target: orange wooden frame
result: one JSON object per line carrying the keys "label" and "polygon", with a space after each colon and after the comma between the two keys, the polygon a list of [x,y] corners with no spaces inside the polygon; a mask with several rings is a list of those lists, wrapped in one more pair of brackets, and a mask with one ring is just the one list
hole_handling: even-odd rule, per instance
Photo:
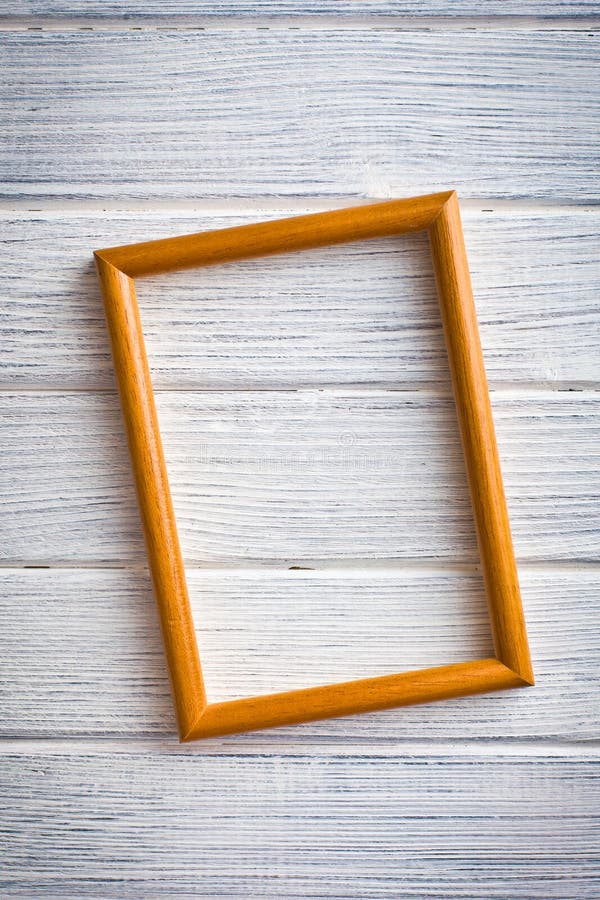
{"label": "orange wooden frame", "polygon": [[[534,684],[515,562],[456,193],[448,192],[100,250],[94,253],[101,284],[118,383],[176,709],[181,741],[375,710]],[[164,459],[133,279],[145,275],[321,246],[419,231],[428,230],[482,566],[495,650],[493,658],[213,704],[207,701]]]}

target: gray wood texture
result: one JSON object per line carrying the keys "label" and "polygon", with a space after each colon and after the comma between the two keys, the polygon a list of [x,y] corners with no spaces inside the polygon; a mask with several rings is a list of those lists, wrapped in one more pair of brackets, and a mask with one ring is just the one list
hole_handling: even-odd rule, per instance
{"label": "gray wood texture", "polygon": [[[598,840],[591,822],[599,804],[596,758],[584,752],[578,760],[559,754],[543,759],[520,756],[491,758],[486,753],[457,756],[423,748],[417,753],[390,747],[381,755],[372,745],[365,756],[340,756],[338,748],[279,755],[268,744],[256,753],[173,751],[149,748],[56,747],[35,752],[6,748],[0,773],[10,829],[4,869],[13,897],[72,896],[114,898],[283,896],[303,900],[308,897],[397,898],[400,884],[403,897],[472,897],[505,900],[508,864],[512,871],[510,896],[558,898],[592,898],[599,867],[589,861]],[[37,823],[41,805],[47,810],[45,827]]]}
{"label": "gray wood texture", "polygon": [[560,17],[597,16],[600,10],[597,0],[499,0],[487,0],[483,3],[470,0],[361,0],[360,4],[345,0],[304,0],[300,3],[293,0],[172,0],[167,6],[160,0],[129,0],[126,4],[110,0],[6,0],[2,9],[4,16],[58,16],[67,18],[77,16],[98,18],[113,17],[128,20],[133,16],[145,18],[155,17],[167,23],[177,21],[179,17],[203,18],[208,17],[212,24],[221,17],[247,17],[257,20],[273,17],[348,17],[359,22],[367,16],[398,17],[396,24],[401,25],[403,16],[421,17],[427,25],[430,16],[454,17],[475,16],[483,24],[489,16],[537,16]]}
{"label": "gray wood texture", "polygon": [[[379,240],[138,280],[138,294],[155,388],[238,389],[356,384],[395,387],[448,386],[448,374],[427,239],[419,234],[391,240]],[[507,211],[492,205],[486,213],[469,204],[462,212],[489,384],[528,383],[551,386],[595,384],[600,367],[598,284],[600,277],[600,214],[595,211]],[[90,248],[231,226],[269,218],[263,209],[221,216],[205,212],[98,211],[57,217],[56,211],[0,213],[3,260],[0,287],[4,300],[0,313],[0,386],[107,388],[113,384],[108,340]],[[307,205],[284,207],[270,217],[312,212]]]}
{"label": "gray wood texture", "polygon": [[[410,669],[485,656],[490,652],[490,636],[480,574],[468,567],[388,569],[255,571],[189,570],[189,586],[209,697],[214,700]],[[14,569],[0,572],[0,647],[5,675],[0,713],[0,733],[5,737],[161,736],[173,743],[174,719],[149,576],[142,570]],[[555,741],[593,742],[597,736],[600,695],[597,662],[600,641],[596,625],[600,575],[597,570],[521,565],[520,578],[537,681],[536,688],[323,722],[198,744],[198,753],[217,746],[233,751],[255,746],[319,748],[321,740],[334,740],[341,753],[367,747],[372,739],[380,750],[399,742],[491,741],[490,752],[501,751],[507,741],[535,740],[538,753],[552,753]]]}
{"label": "gray wood texture", "polygon": [[[1,36],[5,78],[0,87],[0,112],[5,122],[5,152],[0,164],[1,198],[53,196],[184,199],[211,196],[407,196],[453,187],[466,197],[533,197],[583,202],[600,199],[596,179],[598,106],[600,102],[597,33],[593,31],[476,30],[408,32],[378,29],[344,30],[273,30],[118,32],[8,32]],[[163,142],[169,134],[168,155]]]}
{"label": "gray wood texture", "polygon": [[[0,517],[0,830],[3,854],[0,897],[28,899],[160,900],[174,897],[368,900],[585,900],[598,897],[600,850],[598,835],[600,434],[600,315],[597,2],[528,0],[524,3],[372,0],[364,3],[218,2],[7,0],[0,12],[2,151],[0,158]],[[533,688],[179,745],[91,254],[95,248],[451,187],[459,192],[537,683]],[[223,699],[488,656],[491,643],[427,246],[419,235],[145,279],[137,285],[209,699]]]}
{"label": "gray wood texture", "polygon": [[[183,553],[189,564],[303,563],[322,560],[477,561],[473,522],[452,399],[399,392],[178,392],[158,393],[157,404]],[[0,477],[3,518],[12,524],[2,546],[2,560],[11,566],[26,558],[41,564],[141,564],[145,557],[116,393],[0,393],[5,451]],[[596,392],[549,392],[531,399],[494,395],[495,419],[516,553],[521,560],[595,561],[599,547],[600,402]]]}

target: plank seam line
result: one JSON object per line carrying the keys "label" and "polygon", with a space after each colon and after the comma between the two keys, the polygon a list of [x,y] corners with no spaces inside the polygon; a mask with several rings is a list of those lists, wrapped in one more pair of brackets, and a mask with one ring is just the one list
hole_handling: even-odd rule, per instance
{"label": "plank seam line", "polygon": [[[278,216],[283,213],[329,210],[359,203],[369,204],[395,198],[396,192],[380,196],[348,195],[308,195],[304,197],[297,195],[276,199],[267,194],[254,197],[211,197],[207,199],[188,199],[117,200],[99,198],[79,199],[69,194],[53,197],[0,197],[0,215],[8,217],[32,213],[51,213],[58,217],[73,216],[86,216],[92,213],[110,215],[168,214],[172,216],[197,214],[218,217],[257,215]],[[600,214],[600,202],[592,198],[575,202],[540,198],[497,198],[481,196],[461,198],[461,212],[485,214],[510,213],[517,215],[596,215]]]}
{"label": "plank seam line", "polygon": [[597,28],[600,22],[600,15],[596,13],[564,16],[557,14],[530,16],[508,14],[451,16],[435,15],[409,16],[365,13],[356,15],[280,15],[248,16],[234,14],[230,16],[176,14],[168,16],[135,14],[128,16],[26,15],[0,15],[0,32],[50,32],[54,31],[111,32],[162,31],[169,32],[250,30],[259,31],[350,31],[359,30],[409,32],[462,31],[583,31]]}
{"label": "plank seam line", "polygon": [[[250,577],[279,578],[284,575],[292,579],[332,577],[331,578],[397,576],[405,572],[420,575],[459,575],[480,574],[480,565],[474,557],[472,562],[408,560],[368,559],[339,559],[319,560],[311,559],[265,560],[258,563],[249,559],[220,564],[212,563],[203,565],[196,560],[185,563],[186,572],[209,577]],[[24,560],[20,563],[14,559],[6,562],[0,561],[0,575],[16,574],[26,572],[56,572],[64,573],[87,572],[94,573],[107,572],[135,574],[143,574],[147,572],[146,562],[92,561],[58,561]],[[600,559],[592,558],[576,559],[517,559],[519,572],[566,574],[572,572],[592,574],[600,571]]]}
{"label": "plank seam line", "polygon": [[[323,398],[332,397],[360,396],[367,398],[372,394],[400,397],[446,401],[452,401],[452,392],[441,387],[394,386],[388,383],[376,383],[365,385],[330,383],[301,383],[292,385],[266,387],[261,385],[241,387],[235,386],[200,387],[196,385],[153,386],[154,394],[162,396],[184,394],[205,395],[209,397],[220,394],[230,396],[238,394],[240,398],[250,394],[272,395],[278,397],[288,394],[298,398],[304,396],[314,400],[316,394]],[[546,382],[503,382],[488,378],[490,396],[497,401],[522,401],[530,396],[533,400],[548,399],[597,399],[600,392],[600,381]],[[116,387],[23,385],[7,383],[0,385],[0,396],[65,396],[94,395],[117,396]]]}
{"label": "plank seam line", "polygon": [[[136,753],[145,746],[155,753],[179,756],[216,756],[230,758],[265,757],[265,744],[269,744],[268,756],[287,756],[315,758],[315,744],[325,756],[346,759],[354,757],[379,759],[455,757],[459,759],[464,755],[476,758],[481,756],[511,759],[522,757],[544,757],[551,761],[553,757],[594,761],[600,758],[600,745],[596,742],[558,740],[552,737],[521,740],[512,738],[492,739],[464,738],[449,742],[438,738],[430,738],[427,742],[410,739],[394,739],[394,747],[386,747],[386,738],[357,739],[344,736],[339,739],[317,736],[277,734],[277,745],[273,739],[256,738],[254,742],[246,741],[243,747],[224,739],[204,744],[201,753],[191,745],[179,745],[167,730],[162,734],[151,735],[83,734],[59,734],[40,737],[13,735],[0,736],[0,754],[29,751],[42,751],[73,753],[74,746],[90,751],[97,750],[99,755],[116,750],[126,751],[130,745]],[[384,752],[377,753],[378,745]]]}

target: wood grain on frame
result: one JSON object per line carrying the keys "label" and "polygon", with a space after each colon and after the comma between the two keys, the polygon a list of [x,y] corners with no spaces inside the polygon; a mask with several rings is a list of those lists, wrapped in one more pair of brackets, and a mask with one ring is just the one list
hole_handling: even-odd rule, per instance
{"label": "wood grain on frame", "polygon": [[[436,700],[534,683],[514,557],[456,195],[451,191],[442,193],[108,249],[95,252],[150,563],[177,712],[180,737],[185,740]],[[135,293],[133,277],[266,255],[428,229],[452,379],[489,607],[496,657],[410,672],[209,705],[205,694],[198,652]]]}

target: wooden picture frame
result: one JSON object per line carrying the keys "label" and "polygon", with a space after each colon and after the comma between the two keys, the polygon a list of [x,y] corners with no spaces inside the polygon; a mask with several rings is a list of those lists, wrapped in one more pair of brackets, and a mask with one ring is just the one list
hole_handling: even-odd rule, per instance
{"label": "wooden picture frame", "polygon": [[[116,373],[176,709],[180,737],[182,741],[450,698],[534,683],[488,393],[456,193],[447,192],[99,250],[94,253],[101,284]],[[420,231],[428,230],[489,610],[496,657],[407,672],[218,703],[207,702],[168,481],[133,279],[146,275],[340,243]]]}

